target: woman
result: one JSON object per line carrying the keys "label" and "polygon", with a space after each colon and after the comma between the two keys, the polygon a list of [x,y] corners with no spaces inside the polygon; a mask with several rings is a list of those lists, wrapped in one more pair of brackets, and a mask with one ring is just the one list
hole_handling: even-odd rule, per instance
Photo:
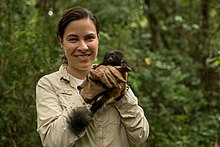
{"label": "woman", "polygon": [[67,121],[69,118],[72,111],[73,111],[78,107],[89,105],[83,100],[76,87],[81,84],[90,70],[95,59],[98,53],[99,33],[99,24],[97,19],[91,12],[84,8],[80,7],[74,7],[64,12],[59,21],[57,27],[57,37],[64,52],[64,58],[66,59],[66,63],[62,65],[59,70],[43,77],[39,80],[36,89],[37,126],[37,130],[40,136],[43,146],[56,147],[66,147],[70,146],[81,147],[128,147],[130,143],[141,144],[147,139],[149,131],[149,127],[142,108],[138,106],[137,99],[129,87],[124,97],[120,100],[111,105],[102,108],[94,114],[93,119],[85,130],[81,133],[76,135],[69,130]]}

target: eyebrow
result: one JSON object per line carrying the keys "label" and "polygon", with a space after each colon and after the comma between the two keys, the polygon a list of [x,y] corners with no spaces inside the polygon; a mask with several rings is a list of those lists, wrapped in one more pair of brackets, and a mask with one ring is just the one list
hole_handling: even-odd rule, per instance
{"label": "eyebrow", "polygon": [[[67,35],[67,37],[77,37],[79,36],[74,34],[71,34]],[[85,35],[85,37],[89,36],[93,36],[97,34],[93,33],[90,33],[90,34]]]}
{"label": "eyebrow", "polygon": [[97,36],[96,35],[95,33],[91,33],[85,36],[95,36],[93,35]]}
{"label": "eyebrow", "polygon": [[77,37],[77,35],[72,34],[68,34],[70,35],[67,35],[67,37]]}

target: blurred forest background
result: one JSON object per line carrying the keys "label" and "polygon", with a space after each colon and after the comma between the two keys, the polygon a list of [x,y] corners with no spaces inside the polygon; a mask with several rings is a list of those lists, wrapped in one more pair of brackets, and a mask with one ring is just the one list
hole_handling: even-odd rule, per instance
{"label": "blurred forest background", "polygon": [[130,74],[128,81],[138,98],[140,104],[144,109],[150,125],[150,135],[147,141],[141,145],[132,145],[132,147],[219,147],[220,143],[220,23],[220,0],[95,0],[91,1],[85,0],[71,0],[67,1],[55,0],[1,0],[0,11],[0,131],[0,146],[27,147],[34,147],[41,146],[36,129],[35,88],[36,83],[41,76],[57,70],[62,62],[60,57],[61,49],[56,39],[55,29],[58,18],[64,10],[73,6],[80,5],[89,9],[98,17],[101,24],[101,35],[99,57],[96,62],[100,61],[103,55],[106,50],[119,49],[126,53],[126,58],[133,70]]}

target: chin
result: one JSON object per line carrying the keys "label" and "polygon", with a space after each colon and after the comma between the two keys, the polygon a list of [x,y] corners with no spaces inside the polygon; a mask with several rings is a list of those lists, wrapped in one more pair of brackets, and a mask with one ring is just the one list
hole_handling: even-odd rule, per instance
{"label": "chin", "polygon": [[85,65],[80,67],[80,69],[84,71],[89,70],[91,69],[92,65],[93,64],[88,64],[90,65]]}

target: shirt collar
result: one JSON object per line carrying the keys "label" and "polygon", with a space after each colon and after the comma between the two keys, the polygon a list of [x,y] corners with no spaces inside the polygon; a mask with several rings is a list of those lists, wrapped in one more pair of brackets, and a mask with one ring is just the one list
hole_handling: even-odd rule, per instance
{"label": "shirt collar", "polygon": [[63,80],[67,82],[70,82],[70,78],[68,73],[66,69],[66,64],[62,64],[64,65],[61,65],[59,69],[60,75],[61,75],[60,80]]}
{"label": "shirt collar", "polygon": [[69,74],[67,71],[66,66],[68,65],[64,64],[62,65],[61,65],[59,69],[60,75],[61,75],[60,80],[70,84],[71,86],[72,87],[77,89],[77,87],[79,84],[79,82],[77,82],[77,79]]}

